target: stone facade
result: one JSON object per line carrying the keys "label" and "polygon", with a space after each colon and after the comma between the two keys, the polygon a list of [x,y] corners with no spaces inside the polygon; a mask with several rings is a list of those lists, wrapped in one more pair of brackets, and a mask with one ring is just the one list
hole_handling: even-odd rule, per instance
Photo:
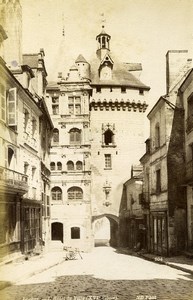
{"label": "stone facade", "polygon": [[180,87],[179,92],[179,97],[183,104],[184,110],[184,129],[185,163],[185,168],[184,185],[186,189],[187,205],[187,249],[191,251],[193,250],[193,195],[192,191],[193,177],[193,163],[192,165],[193,157],[192,145],[193,141],[193,131],[192,133],[193,125],[192,111],[193,89],[193,74],[192,69]]}
{"label": "stone facade", "polygon": [[[149,223],[147,224],[148,232],[148,248],[150,252],[156,253],[162,255],[171,255],[180,252],[186,248],[186,200],[184,184],[183,183],[185,174],[184,161],[184,115],[183,104],[177,93],[180,85],[189,72],[190,66],[190,60],[187,59],[187,53],[183,51],[169,51],[167,55],[167,70],[166,70],[168,85],[168,92],[166,96],[161,96],[148,115],[150,122],[150,139],[148,142],[147,152],[141,159],[146,175],[144,178],[144,191],[149,190]],[[176,61],[184,61],[183,68],[180,64],[180,69],[175,65]],[[175,54],[182,55],[178,60]],[[177,67],[177,75],[175,72]]]}
{"label": "stone facade", "polygon": [[[143,153],[144,127],[145,113],[147,106],[145,101],[150,89],[132,74],[141,70],[141,64],[121,64],[110,52],[110,36],[103,30],[97,37],[98,46],[96,58],[89,63],[80,54],[65,79],[60,77],[58,83],[50,83],[47,88],[47,104],[55,127],[56,141],[53,139],[51,154],[51,179],[53,190],[56,186],[61,192],[61,198],[57,204],[53,194],[52,207],[52,226],[57,226],[61,228],[60,238],[53,233],[51,239],[59,239],[66,245],[71,245],[75,243],[82,248],[88,249],[93,246],[96,230],[100,230],[101,219],[105,217],[109,218],[111,231],[110,241],[111,245],[118,245],[118,218],[122,187],[133,162],[137,162],[138,155]],[[74,187],[82,190],[83,198],[78,201],[69,198],[69,191]],[[79,238],[74,242],[70,231],[73,226],[81,229]],[[73,132],[80,136],[80,140],[75,143],[69,139]],[[82,163],[82,168],[77,172],[76,165]],[[58,169],[57,164],[61,164],[61,170]]]}

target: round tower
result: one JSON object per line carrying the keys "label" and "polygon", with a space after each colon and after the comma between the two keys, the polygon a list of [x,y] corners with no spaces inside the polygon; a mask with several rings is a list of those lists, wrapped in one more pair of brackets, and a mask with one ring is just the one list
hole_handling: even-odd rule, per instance
{"label": "round tower", "polygon": [[80,54],[76,60],[75,62],[77,67],[78,67],[79,73],[81,77],[86,79],[90,79],[90,65],[82,55]]}

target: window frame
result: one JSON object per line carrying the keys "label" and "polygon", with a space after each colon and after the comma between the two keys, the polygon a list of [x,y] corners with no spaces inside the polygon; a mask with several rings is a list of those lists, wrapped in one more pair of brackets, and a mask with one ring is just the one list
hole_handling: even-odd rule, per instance
{"label": "window frame", "polygon": [[[17,89],[15,86],[14,88],[10,88],[8,92],[7,103],[7,120],[8,126],[17,126]],[[12,103],[14,104],[13,107],[13,112],[10,112],[10,104]],[[13,95],[12,99],[13,99],[11,102],[10,98],[11,100],[11,94],[13,91]],[[9,120],[13,119],[14,121],[12,122]],[[10,117],[10,115],[13,115],[13,117]]]}
{"label": "window frame", "polygon": [[83,199],[83,191],[80,187],[74,186],[70,187],[67,191],[68,197],[67,196],[68,201],[82,201]]}
{"label": "window frame", "polygon": [[[0,118],[5,124],[6,122],[6,112],[7,114],[6,110],[7,112],[6,105],[6,89],[4,85],[2,85],[4,84],[0,82]],[[3,116],[4,114],[4,118]]]}
{"label": "window frame", "polygon": [[105,161],[105,165],[104,169],[112,169],[112,155],[110,154],[104,154]]}
{"label": "window frame", "polygon": [[69,141],[70,145],[80,145],[81,143],[81,130],[77,128],[72,128],[69,132]]}
{"label": "window frame", "polygon": [[[62,189],[58,186],[56,186],[52,188],[51,191],[51,200],[54,201],[62,201]],[[55,199],[53,198],[55,197]],[[54,194],[54,197],[53,196]]]}

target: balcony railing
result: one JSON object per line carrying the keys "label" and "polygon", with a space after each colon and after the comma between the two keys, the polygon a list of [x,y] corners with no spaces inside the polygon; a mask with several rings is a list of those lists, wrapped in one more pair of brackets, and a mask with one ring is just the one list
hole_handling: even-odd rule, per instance
{"label": "balcony railing", "polygon": [[193,160],[192,160],[186,163],[186,181],[192,181],[193,183]]}
{"label": "balcony railing", "polygon": [[12,193],[12,192],[16,192],[20,194],[23,194],[27,192],[28,190],[28,176],[26,175],[10,169],[0,166],[0,189],[3,189],[4,191]]}
{"label": "balcony railing", "polygon": [[188,116],[188,117],[186,121],[186,131],[188,132],[192,130],[193,128],[193,115],[192,115]]}

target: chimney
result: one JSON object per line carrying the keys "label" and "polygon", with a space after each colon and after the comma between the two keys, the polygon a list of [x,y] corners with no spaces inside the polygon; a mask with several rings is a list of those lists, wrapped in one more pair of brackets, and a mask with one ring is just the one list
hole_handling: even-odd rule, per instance
{"label": "chimney", "polygon": [[192,63],[192,60],[188,58],[188,50],[169,50],[166,55],[166,93],[168,94],[182,78],[187,72],[191,67]]}

